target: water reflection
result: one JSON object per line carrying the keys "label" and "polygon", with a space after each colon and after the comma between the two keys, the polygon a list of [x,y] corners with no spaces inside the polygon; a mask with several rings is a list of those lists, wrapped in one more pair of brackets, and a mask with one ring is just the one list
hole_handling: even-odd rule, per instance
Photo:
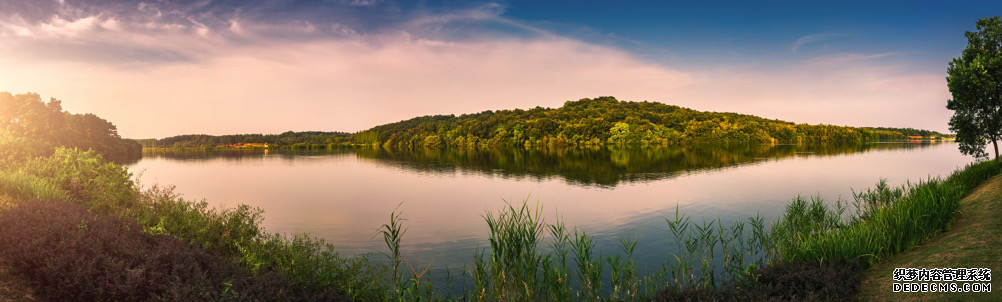
{"label": "water reflection", "polygon": [[632,236],[640,240],[634,257],[639,266],[656,270],[673,250],[664,219],[673,215],[676,207],[697,221],[720,219],[724,223],[760,214],[768,219],[776,217],[794,195],[820,195],[830,201],[851,195],[852,190],[870,186],[883,177],[893,184],[944,174],[971,161],[952,143],[898,143],[894,144],[711,147],[649,149],[456,150],[419,150],[403,152],[378,149],[354,149],[303,151],[247,150],[217,151],[149,152],[129,170],[142,175],[142,183],[174,185],[187,198],[207,200],[214,207],[231,207],[244,203],[265,210],[263,226],[272,232],[310,234],[333,242],[344,255],[355,255],[386,250],[381,240],[374,237],[375,231],[401,202],[408,229],[402,247],[409,262],[419,264],[434,263],[435,276],[443,276],[444,267],[456,268],[470,264],[477,251],[484,247],[487,229],[481,215],[504,207],[505,200],[539,202],[548,223],[560,217],[567,225],[584,229],[594,238],[599,252],[615,252],[620,236]]}
{"label": "water reflection", "polygon": [[517,179],[527,178],[540,180],[558,177],[571,184],[601,187],[613,187],[622,183],[644,182],[661,180],[702,171],[710,171],[795,157],[819,157],[849,155],[857,153],[926,148],[938,143],[876,143],[870,144],[814,145],[752,145],[730,146],[698,146],[671,148],[625,148],[563,149],[559,148],[539,149],[493,149],[489,150],[445,149],[390,150],[381,148],[349,148],[326,150],[218,150],[146,151],[143,157],[168,159],[182,161],[198,161],[221,159],[228,162],[258,161],[269,155],[272,159],[295,160],[309,160],[315,157],[326,157],[353,156],[378,164],[418,173],[473,173]]}

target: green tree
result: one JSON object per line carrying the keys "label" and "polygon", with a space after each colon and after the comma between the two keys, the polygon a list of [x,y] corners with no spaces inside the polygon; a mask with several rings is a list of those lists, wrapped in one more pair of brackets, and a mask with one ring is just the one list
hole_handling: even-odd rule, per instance
{"label": "green tree", "polygon": [[995,158],[999,158],[998,141],[1002,136],[1002,22],[998,16],[979,19],[977,23],[977,31],[964,33],[968,40],[968,44],[961,56],[954,59],[949,63],[947,82],[953,98],[947,102],[947,108],[955,111],[950,121],[950,129],[957,133],[956,139],[959,143],[962,152],[977,157],[988,157],[984,149],[989,141],[994,146]]}
{"label": "green tree", "polygon": [[92,149],[106,158],[121,160],[137,159],[141,156],[141,145],[135,141],[121,138],[117,132],[115,125],[92,114],[71,114],[62,110],[61,101],[54,99],[44,103],[38,94],[32,93],[14,95],[7,92],[0,92],[0,131],[5,134],[0,136],[0,145],[12,145],[11,142],[19,141],[16,152],[6,147],[0,151],[0,157],[10,158],[48,156],[55,146],[76,147],[83,150]]}
{"label": "green tree", "polygon": [[629,143],[631,139],[630,125],[626,123],[622,122],[617,122],[610,130],[611,135],[608,139],[608,143],[620,145]]}

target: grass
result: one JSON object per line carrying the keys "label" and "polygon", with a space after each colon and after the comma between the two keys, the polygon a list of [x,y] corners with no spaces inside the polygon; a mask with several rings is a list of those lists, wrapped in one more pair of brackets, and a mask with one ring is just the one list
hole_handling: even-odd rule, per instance
{"label": "grass", "polygon": [[5,264],[36,289],[39,298],[48,301],[82,300],[87,301],[246,301],[267,299],[274,301],[337,301],[345,299],[334,288],[324,291],[305,291],[292,285],[287,278],[275,272],[253,274],[236,263],[180,241],[170,236],[143,234],[134,220],[112,215],[95,213],[78,204],[59,201],[29,201],[7,211],[0,219],[0,252]]}
{"label": "grass", "polygon": [[[988,161],[969,165],[944,178],[933,178],[892,188],[882,181],[873,188],[855,192],[851,203],[840,200],[831,205],[819,198],[795,197],[778,220],[768,226],[760,216],[726,225],[717,220],[695,222],[677,211],[674,217],[667,220],[670,235],[680,252],[672,255],[659,273],[639,277],[631,257],[636,242],[623,238],[619,255],[597,255],[587,233],[577,229],[569,230],[559,221],[549,225],[540,217],[541,208],[510,204],[499,212],[483,215],[489,230],[490,249],[475,256],[475,266],[469,273],[475,280],[475,288],[459,297],[480,301],[509,301],[574,300],[579,301],[660,299],[673,301],[681,295],[701,295],[710,299],[785,299],[837,297],[847,299],[856,294],[859,270],[874,264],[879,260],[910,248],[948,228],[959,210],[961,198],[977,185],[1000,172],[999,164]],[[391,254],[398,255],[401,217],[395,212],[384,231]],[[847,277],[820,282],[834,274]],[[733,292],[737,288],[745,288],[743,293]],[[833,288],[830,284],[839,284],[841,288]]]}
{"label": "grass", "polygon": [[[927,241],[921,243],[914,248],[884,260],[865,271],[859,300],[870,301],[917,301],[928,300],[945,301],[949,300],[964,301],[1002,301],[1002,296],[997,289],[993,289],[993,293],[894,293],[891,289],[893,268],[938,268],[981,267],[990,268],[994,272],[1002,271],[1002,232],[1002,176],[996,176],[979,187],[962,201],[957,223],[948,230]],[[993,285],[998,285],[998,281],[993,281]]]}
{"label": "grass", "polygon": [[203,201],[186,200],[173,193],[171,189],[156,186],[146,189],[133,182],[129,173],[124,167],[105,161],[94,152],[60,148],[52,156],[32,159],[11,170],[0,171],[0,201],[9,208],[32,200],[48,197],[81,205],[96,213],[119,216],[137,222],[142,228],[135,230],[150,235],[164,235],[176,238],[189,245],[200,248],[239,264],[257,274],[280,273],[299,290],[319,292],[333,289],[352,299],[373,301],[384,300],[388,292],[384,283],[382,267],[370,264],[366,257],[347,258],[339,255],[333,245],[309,236],[283,236],[266,232],[260,225],[261,211],[244,205],[233,209],[212,209]]}
{"label": "grass", "polygon": [[388,292],[383,276],[383,268],[370,264],[366,256],[351,258],[341,257],[332,244],[306,235],[286,236],[268,233],[260,226],[261,210],[245,206],[229,209],[212,209],[203,201],[192,201],[181,198],[167,188],[153,187],[142,192],[140,201],[146,210],[137,212],[135,218],[146,227],[146,232],[173,236],[194,245],[235,260],[243,266],[255,272],[279,271],[297,286],[308,290],[321,291],[330,288],[336,288],[352,299],[367,300],[384,300]]}
{"label": "grass", "polygon": [[22,173],[15,172],[13,173],[0,173],[0,209],[12,207],[15,200],[21,200],[38,199],[49,200],[69,200],[70,197],[68,193],[50,181],[42,178]]}
{"label": "grass", "polygon": [[238,264],[253,274],[280,273],[292,286],[304,291],[334,290],[352,299],[370,301],[460,300],[491,301],[591,301],[686,300],[693,296],[714,300],[751,299],[779,300],[843,297],[854,294],[853,279],[859,267],[866,267],[907,249],[949,228],[961,206],[961,198],[978,184],[1000,172],[996,162],[974,163],[944,178],[934,178],[893,188],[881,181],[873,188],[854,193],[852,203],[838,200],[832,206],[819,198],[795,197],[778,220],[769,223],[759,216],[724,225],[720,220],[694,220],[676,210],[674,217],[666,219],[667,233],[678,252],[668,256],[660,270],[650,275],[639,275],[632,256],[637,240],[622,237],[619,252],[599,254],[592,239],[584,230],[565,226],[561,221],[544,222],[539,205],[509,204],[498,212],[486,212],[483,217],[489,232],[489,247],[474,255],[473,267],[461,269],[462,277],[472,279],[473,286],[456,295],[440,290],[449,284],[432,284],[428,274],[431,263],[420,265],[409,262],[400,247],[406,231],[401,211],[395,210],[379,232],[387,245],[390,268],[371,264],[366,257],[342,258],[332,244],[304,235],[288,237],[269,233],[260,227],[261,211],[247,206],[228,209],[212,209],[206,202],[185,200],[166,187],[141,188],[123,167],[105,162],[92,152],[58,148],[52,157],[31,159],[16,170],[0,171],[0,203],[12,205],[44,197],[72,202],[104,215],[114,215],[135,221],[146,236],[168,236]]}
{"label": "grass", "polygon": [[[526,201],[519,204],[509,203],[498,212],[486,212],[483,217],[489,231],[489,248],[475,255],[473,268],[465,272],[473,279],[473,287],[453,297],[433,291],[434,287],[412,268],[409,276],[395,273],[391,274],[395,300],[552,301],[647,301],[663,295],[666,286],[674,292],[686,292],[691,289],[718,290],[724,286],[753,283],[760,276],[758,268],[767,267],[772,236],[760,216],[726,225],[717,220],[692,223],[690,218],[676,210],[674,218],[666,221],[681,253],[673,254],[660,272],[645,276],[637,273],[637,265],[632,257],[638,241],[625,237],[620,239],[619,251],[611,254],[597,254],[593,241],[584,230],[567,228],[560,220],[548,224],[541,216],[541,206],[530,207]],[[390,222],[381,228],[393,269],[406,261],[398,248],[405,230],[399,209],[391,214]]]}
{"label": "grass", "polygon": [[778,259],[786,261],[814,260],[821,261],[850,261],[859,258],[867,267],[883,258],[900,252],[916,245],[920,242],[947,229],[953,221],[959,209],[962,197],[979,184],[1000,172],[1000,165],[993,160],[973,164],[956,171],[946,178],[933,178],[913,184],[907,184],[897,188],[890,188],[882,181],[875,187],[854,194],[855,213],[849,215],[848,219],[841,218],[847,209],[840,202],[834,207],[829,207],[817,200],[808,204],[796,201],[789,206],[785,214],[773,227],[774,248]]}

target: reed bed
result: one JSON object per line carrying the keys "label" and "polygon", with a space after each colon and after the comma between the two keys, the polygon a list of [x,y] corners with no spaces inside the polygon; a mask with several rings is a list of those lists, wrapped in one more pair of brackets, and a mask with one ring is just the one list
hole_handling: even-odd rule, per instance
{"label": "reed bed", "polygon": [[796,200],[788,206],[784,215],[772,228],[776,260],[790,261],[809,260],[825,261],[836,260],[848,261],[858,259],[868,266],[882,258],[902,251],[948,228],[958,212],[962,198],[976,186],[1000,172],[1000,166],[997,161],[986,161],[969,165],[954,172],[946,178],[931,178],[915,183],[908,183],[898,187],[889,187],[883,179],[875,187],[853,193],[855,212],[845,216],[845,203],[837,202],[834,207],[827,206],[818,199],[809,204]]}
{"label": "reed bed", "polygon": [[41,200],[59,200],[68,201],[70,198],[69,194],[58,186],[45,179],[19,172],[2,172],[0,175],[0,195],[5,195],[7,199],[14,201],[21,200],[30,200],[34,199]]}
{"label": "reed bed", "polygon": [[[755,293],[741,297],[766,297],[778,287],[760,279],[769,272],[799,270],[803,271],[844,270],[839,276],[850,275],[882,258],[909,248],[949,227],[955,217],[963,196],[979,184],[1000,172],[1000,165],[993,160],[969,165],[944,178],[933,178],[892,188],[882,179],[874,187],[853,192],[852,201],[838,200],[831,204],[819,197],[794,197],[780,217],[769,223],[761,215],[724,224],[720,219],[696,221],[676,208],[674,216],[666,219],[666,233],[676,249],[654,273],[641,275],[632,256],[637,244],[636,239],[621,237],[618,253],[598,254],[593,239],[583,230],[569,228],[560,220],[549,223],[543,218],[541,205],[530,206],[528,202],[509,204],[497,212],[487,212],[483,216],[489,231],[489,247],[474,256],[473,267],[463,271],[464,276],[473,280],[472,286],[455,295],[440,290],[450,285],[433,285],[423,270],[412,268],[399,249],[405,228],[399,211],[394,211],[390,221],[381,230],[390,252],[386,254],[392,265],[393,301],[435,300],[478,301],[645,301],[665,298],[665,293],[726,293],[731,296],[712,295],[708,297],[734,297],[736,287]],[[783,298],[819,296],[821,292],[784,294]],[[409,266],[409,274],[397,273],[401,262]]]}
{"label": "reed bed", "polygon": [[[561,220],[544,221],[541,206],[521,202],[482,215],[488,229],[488,247],[474,255],[472,267],[463,267],[456,275],[463,278],[463,291],[450,293],[453,271],[447,270],[446,284],[433,284],[430,269],[433,263],[410,263],[400,245],[406,233],[405,220],[398,207],[379,231],[388,247],[389,268],[370,263],[367,257],[347,258],[338,255],[333,245],[304,235],[289,237],[266,233],[260,225],[261,211],[244,206],[228,210],[209,209],[206,202],[184,200],[170,190],[155,187],[142,191],[123,167],[105,162],[92,152],[58,148],[53,156],[31,160],[18,167],[0,171],[0,205],[9,206],[34,199],[59,200],[82,205],[91,210],[133,219],[142,226],[141,232],[151,236],[170,236],[239,264],[254,274],[279,273],[294,286],[311,293],[333,288],[350,299],[377,301],[599,301],[675,300],[689,294],[709,295],[708,300],[726,300],[738,297],[795,299],[823,296],[834,291],[802,293],[798,290],[828,284],[848,285],[856,262],[863,267],[911,247],[951,226],[963,197],[978,184],[1001,172],[999,161],[987,161],[969,165],[944,178],[933,178],[893,187],[881,180],[875,187],[854,192],[851,201],[826,202],[818,197],[794,197],[780,217],[771,222],[759,216],[726,223],[719,219],[698,221],[676,209],[674,215],[666,219],[665,235],[675,246],[655,272],[642,274],[632,255],[639,242],[634,238],[621,237],[618,252],[600,253],[593,238],[585,230],[566,226]],[[826,271],[838,270],[841,279],[804,281],[782,276],[807,271],[821,279]]]}

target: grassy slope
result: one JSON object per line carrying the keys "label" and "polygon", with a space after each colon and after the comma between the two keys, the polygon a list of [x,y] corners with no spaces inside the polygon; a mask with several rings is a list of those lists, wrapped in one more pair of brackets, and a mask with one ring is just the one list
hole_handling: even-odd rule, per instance
{"label": "grassy slope", "polygon": [[[863,301],[1002,301],[1002,290],[997,287],[1002,283],[997,280],[999,274],[1002,270],[1002,176],[996,176],[980,186],[962,201],[961,212],[956,222],[948,231],[933,238],[914,248],[879,262],[873,267],[865,271],[859,297]],[[891,289],[891,277],[893,269],[898,267],[931,268],[986,267],[991,269],[993,274],[992,293],[893,293]]]}

